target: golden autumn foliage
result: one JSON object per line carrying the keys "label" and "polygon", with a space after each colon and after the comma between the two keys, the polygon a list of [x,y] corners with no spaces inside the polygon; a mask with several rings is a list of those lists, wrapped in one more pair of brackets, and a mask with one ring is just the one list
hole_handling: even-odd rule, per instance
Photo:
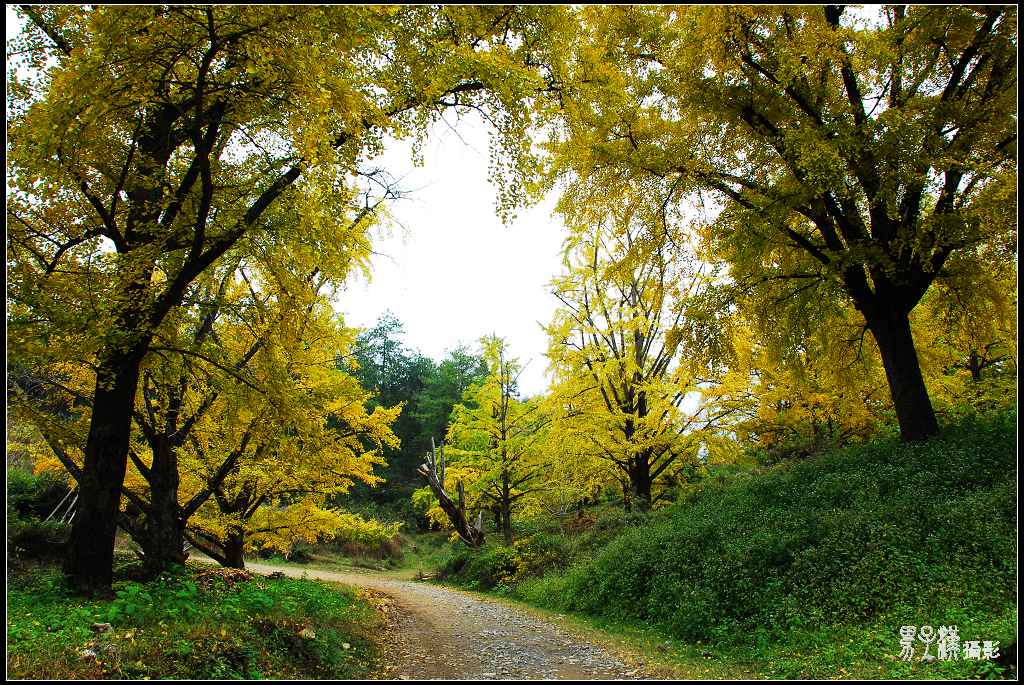
{"label": "golden autumn foliage", "polygon": [[[950,416],[1014,403],[1017,368],[1016,106],[1017,10],[1012,6],[286,6],[97,6],[22,6],[25,27],[9,45],[7,256],[9,410],[18,427],[8,446],[38,469],[66,470],[82,492],[68,567],[76,586],[89,591],[110,586],[115,526],[127,528],[155,565],[179,560],[182,536],[226,564],[241,565],[244,552],[342,536],[367,545],[389,539],[399,529],[344,511],[345,496],[357,484],[375,487],[404,404],[382,399],[356,378],[356,334],[331,309],[347,277],[370,271],[371,236],[401,192],[386,171],[370,166],[389,140],[413,139],[417,159],[431,127],[447,112],[477,115],[492,128],[489,174],[497,186],[496,213],[504,220],[545,191],[558,191],[557,213],[567,229],[562,272],[549,284],[560,305],[546,327],[551,385],[543,397],[523,398],[516,384],[522,366],[498,336],[482,339],[487,378],[470,386],[448,379],[462,403],[408,404],[446,430],[447,482],[464,484],[467,512],[491,514],[510,545],[514,517],[562,516],[610,491],[641,511],[671,500],[716,464],[752,455],[793,456],[898,430],[906,441],[928,440]],[[448,524],[429,487],[412,496],[431,523]]]}
{"label": "golden autumn foliage", "polygon": [[[487,378],[467,390],[461,403],[453,409],[446,437],[446,481],[450,483],[464,482],[467,512],[485,510],[493,512],[507,543],[511,543],[513,513],[522,511],[532,498],[547,487],[549,459],[541,447],[545,424],[549,421],[544,403],[536,399],[522,400],[518,397],[517,380],[522,367],[516,359],[508,357],[506,341],[495,337],[482,338],[483,357],[488,369]],[[414,494],[414,502],[425,510],[432,521],[445,525],[449,523],[427,487]]]}
{"label": "golden autumn foliage", "polygon": [[[74,585],[87,592],[109,588],[117,510],[131,443],[132,416],[143,363],[165,320],[183,305],[191,287],[230,253],[267,238],[271,249],[318,256],[324,274],[347,273],[352,245],[343,234],[355,211],[370,219],[376,206],[365,197],[359,181],[374,174],[360,165],[381,150],[384,137],[421,136],[444,111],[479,111],[494,125],[492,177],[500,183],[498,210],[506,215],[523,201],[521,179],[533,165],[525,130],[531,120],[528,101],[548,85],[531,60],[539,41],[564,13],[520,7],[220,6],[99,6],[23,6],[24,30],[9,44],[8,155],[8,262],[11,268],[12,354],[24,368],[51,367],[62,344],[95,375],[80,467],[66,454],[62,460],[81,485],[80,514],[75,520],[68,569]],[[286,212],[301,215],[301,222],[281,220]],[[46,382],[61,382],[47,371]]]}
{"label": "golden autumn foliage", "polygon": [[[566,84],[562,107],[551,113],[551,173],[568,183],[563,200],[597,215],[614,211],[628,197],[643,198],[669,222],[695,227],[710,258],[729,265],[729,277],[744,293],[748,316],[761,316],[786,344],[849,306],[859,311],[877,344],[904,439],[919,440],[935,433],[937,426],[910,329],[909,316],[933,284],[964,284],[1012,259],[1016,240],[1016,9],[1012,7],[952,7],[592,6],[583,8],[560,65]],[[981,300],[995,294],[983,286],[972,293]]]}
{"label": "golden autumn foliage", "polygon": [[[370,523],[357,527],[352,517],[333,509],[333,503],[356,482],[380,483],[373,466],[383,463],[380,448],[397,442],[389,427],[401,408],[366,410],[370,395],[347,370],[356,331],[344,328],[329,307],[326,278],[318,273],[311,279],[300,278],[309,265],[268,257],[261,263],[241,265],[222,282],[216,320],[211,326],[207,344],[179,357],[178,364],[188,364],[188,372],[165,359],[145,370],[140,402],[158,425],[166,419],[161,406],[150,407],[150,399],[160,398],[154,378],[157,373],[170,373],[170,383],[187,373],[190,387],[180,412],[196,417],[187,440],[178,450],[177,460],[181,483],[177,498],[183,507],[202,491],[211,494],[188,521],[189,531],[203,541],[221,543],[232,534],[244,538],[248,547],[263,546],[285,551],[296,541],[330,537],[344,528],[367,531]],[[143,467],[153,461],[140,446]],[[192,333],[196,328],[185,326],[179,332]],[[161,337],[155,349],[165,349]]]}
{"label": "golden autumn foliage", "polygon": [[714,267],[702,261],[687,247],[685,234],[674,230],[662,217],[648,213],[644,204],[623,196],[620,208],[606,210],[605,216],[569,207],[562,210],[574,223],[565,251],[566,274],[552,283],[562,306],[547,329],[550,337],[549,353],[556,382],[552,393],[561,411],[555,426],[556,433],[598,459],[606,461],[623,485],[623,492],[642,509],[651,506],[653,485],[679,479],[681,471],[697,467],[704,436],[733,410],[705,400],[717,380],[712,373],[719,364],[720,333],[716,329],[722,314],[708,307],[718,277]]}

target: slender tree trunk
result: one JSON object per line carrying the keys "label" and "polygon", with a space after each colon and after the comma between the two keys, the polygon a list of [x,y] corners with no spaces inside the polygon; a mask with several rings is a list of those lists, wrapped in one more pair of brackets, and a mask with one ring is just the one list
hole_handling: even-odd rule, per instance
{"label": "slender tree trunk", "polygon": [[504,540],[506,546],[512,546],[513,536],[511,522],[511,510],[512,506],[511,493],[509,482],[509,477],[506,471],[503,475],[501,509],[502,529]]}
{"label": "slender tree trunk", "polygon": [[898,420],[902,439],[907,442],[922,441],[938,433],[938,425],[923,378],[912,334],[908,315],[894,311],[868,318],[868,325],[879,347]]}
{"label": "slender tree trunk", "polygon": [[506,502],[502,505],[501,519],[502,517],[502,530],[505,546],[511,546],[513,542],[513,532],[511,522],[511,517],[510,504]]}
{"label": "slender tree trunk", "polygon": [[179,515],[178,492],[180,479],[177,466],[177,454],[175,448],[170,445],[166,439],[161,439],[155,451],[149,481],[152,510],[146,513],[146,527],[143,545],[144,561],[147,572],[155,576],[168,570],[171,565],[184,563],[187,556],[183,551],[183,523]]}
{"label": "slender tree trunk", "polygon": [[981,372],[982,367],[981,363],[981,359],[977,351],[972,349],[969,356],[968,362],[972,380],[975,382],[980,382],[982,377]]}
{"label": "slender tree trunk", "polygon": [[73,589],[86,594],[109,591],[112,581],[114,544],[123,482],[126,471],[132,412],[142,355],[135,351],[110,357],[102,366],[97,377],[90,428],[85,451],[83,468],[79,486],[79,494],[65,569]]}

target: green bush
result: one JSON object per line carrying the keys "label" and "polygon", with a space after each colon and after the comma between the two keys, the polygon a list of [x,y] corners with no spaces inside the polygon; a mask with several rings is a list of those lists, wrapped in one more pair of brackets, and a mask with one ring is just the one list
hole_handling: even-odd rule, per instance
{"label": "green bush", "polygon": [[70,525],[54,521],[44,522],[33,516],[24,519],[10,508],[7,512],[7,547],[10,556],[17,559],[46,560],[57,560],[63,558],[70,535]]}
{"label": "green bush", "polygon": [[45,519],[61,501],[68,492],[68,485],[64,476],[52,471],[45,471],[37,475],[20,468],[10,468],[7,473],[7,504],[19,517]]}
{"label": "green bush", "polygon": [[501,546],[486,546],[470,556],[461,573],[463,578],[469,580],[470,584],[480,589],[488,590],[500,585],[509,585],[520,571],[520,560],[517,551],[513,548]]}
{"label": "green bush", "polygon": [[[646,517],[609,517],[575,542],[576,561],[566,571],[523,582],[514,591],[523,598],[548,607],[619,620],[641,620],[659,625],[675,636],[689,640],[721,640],[728,636],[780,636],[790,630],[842,624],[858,625],[897,615],[910,622],[924,615],[938,621],[965,607],[976,615],[1001,611],[1015,603],[1016,551],[1015,412],[987,419],[969,418],[928,443],[909,445],[892,439],[827,452],[804,460],[783,463],[754,477],[727,480],[709,479],[692,498]],[[602,535],[602,527],[614,534],[602,548],[590,546]],[[585,548],[596,550],[592,557],[579,552]]]}
{"label": "green bush", "polygon": [[585,558],[601,550],[612,540],[626,530],[646,525],[656,514],[641,512],[627,512],[623,510],[620,501],[601,510],[592,526],[573,540],[570,546],[571,556],[569,562],[575,561],[579,558]]}
{"label": "green bush", "polygon": [[518,554],[519,567],[516,576],[516,581],[529,577],[541,576],[548,572],[555,571],[565,568],[569,561],[571,553],[571,544],[565,535],[542,532],[516,541],[514,547]]}
{"label": "green bush", "polygon": [[453,551],[438,571],[438,579],[453,582],[477,589],[489,590],[498,587],[511,588],[528,579],[565,569],[577,555],[577,547],[569,537],[560,533],[541,532],[516,540],[511,547],[489,544],[480,549],[473,550],[463,546]]}

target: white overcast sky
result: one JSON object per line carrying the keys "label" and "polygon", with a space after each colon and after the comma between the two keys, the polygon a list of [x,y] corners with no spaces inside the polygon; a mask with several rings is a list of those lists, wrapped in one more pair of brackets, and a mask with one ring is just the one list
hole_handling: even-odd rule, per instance
{"label": "white overcast sky", "polygon": [[347,325],[370,326],[387,310],[404,323],[407,345],[437,360],[462,342],[476,347],[479,337],[493,333],[508,340],[510,354],[527,366],[520,377],[520,391],[528,396],[546,390],[547,339],[540,325],[550,322],[557,302],[547,285],[561,270],[561,245],[566,233],[562,223],[552,215],[554,196],[527,210],[506,227],[495,215],[495,189],[488,181],[488,127],[475,116],[467,116],[458,121],[449,116],[454,129],[442,123],[435,125],[423,149],[424,165],[414,168],[408,141],[394,142],[373,164],[384,166],[400,179],[409,196],[393,204],[391,211],[399,225],[375,239],[371,281],[356,277],[337,297],[335,308],[344,314]]}

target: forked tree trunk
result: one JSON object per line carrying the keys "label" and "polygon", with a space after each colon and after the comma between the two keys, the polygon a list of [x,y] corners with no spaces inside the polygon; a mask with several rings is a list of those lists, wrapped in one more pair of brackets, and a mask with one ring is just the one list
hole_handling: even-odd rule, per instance
{"label": "forked tree trunk", "polygon": [[426,462],[418,467],[418,473],[426,479],[432,491],[437,498],[442,509],[446,514],[461,539],[470,547],[481,547],[484,542],[484,536],[481,509],[475,523],[469,522],[466,514],[464,490],[461,481],[457,484],[458,502],[453,501],[445,491],[444,482],[444,461],[443,444],[439,451],[434,448],[434,443],[432,438],[432,451],[427,455]]}
{"label": "forked tree trunk", "polygon": [[165,440],[161,440],[155,452],[148,480],[150,487],[151,510],[146,513],[146,526],[142,543],[145,567],[148,574],[154,576],[164,573],[172,565],[183,564],[188,556],[183,551],[184,541],[182,520],[179,514],[178,493],[180,477],[178,472],[176,450]]}
{"label": "forked tree trunk", "polygon": [[71,586],[81,594],[110,593],[113,577],[113,556],[122,489],[127,467],[134,405],[141,364],[152,339],[147,293],[156,264],[151,258],[143,256],[120,268],[125,281],[119,312],[103,344],[93,398],[93,408],[79,485],[79,497],[65,568]]}

